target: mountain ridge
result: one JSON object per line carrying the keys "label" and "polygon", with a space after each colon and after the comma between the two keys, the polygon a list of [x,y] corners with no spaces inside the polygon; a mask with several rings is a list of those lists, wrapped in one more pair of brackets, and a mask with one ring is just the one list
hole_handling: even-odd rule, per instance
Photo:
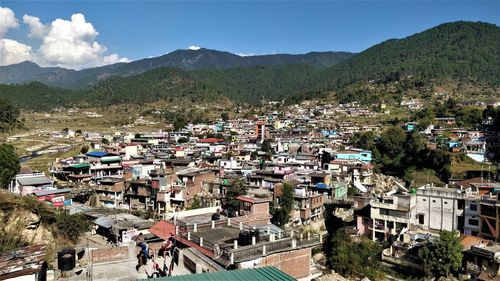
{"label": "mountain ridge", "polygon": [[[354,53],[344,52],[311,52],[304,54],[284,54],[241,56],[228,52],[202,48],[198,50],[176,50],[167,54],[151,58],[146,58],[127,63],[119,63],[99,67],[83,69],[78,71],[61,68],[47,68],[41,67],[32,62],[24,62],[17,64],[0,67],[0,83],[9,84],[36,81],[55,86],[74,89],[90,85],[113,76],[127,76],[139,74],[161,67],[172,67],[190,71],[209,69],[225,69],[263,65],[294,64],[309,64],[322,69],[354,56]],[[29,71],[24,75],[25,65],[30,65]]]}
{"label": "mountain ridge", "polygon": [[[224,64],[220,63],[219,68],[203,69],[189,71],[173,67],[158,68],[135,75],[123,76],[115,76],[81,89],[72,91],[48,86],[38,83],[31,83],[24,85],[0,85],[0,96],[10,97],[16,105],[28,108],[47,108],[64,104],[109,105],[121,103],[146,103],[158,100],[174,100],[186,97],[188,101],[216,101],[222,97],[237,103],[257,104],[262,100],[285,100],[289,102],[296,102],[301,100],[322,97],[329,93],[334,93],[340,102],[357,101],[370,104],[386,101],[399,102],[406,94],[417,92],[428,97],[434,95],[433,88],[447,82],[457,86],[457,94],[490,96],[494,99],[500,97],[500,48],[500,27],[488,23],[462,21],[443,24],[402,39],[393,39],[382,42],[333,66],[325,68],[315,67],[304,63],[246,66],[223,69]],[[41,95],[45,96],[43,100],[36,98]],[[153,61],[144,61],[140,63],[150,63]]]}

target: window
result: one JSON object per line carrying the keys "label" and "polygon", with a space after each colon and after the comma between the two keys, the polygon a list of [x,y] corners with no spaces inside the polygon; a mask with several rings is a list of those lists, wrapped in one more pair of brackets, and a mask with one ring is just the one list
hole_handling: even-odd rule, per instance
{"label": "window", "polygon": [[476,219],[469,219],[469,225],[477,226],[479,225],[479,221]]}
{"label": "window", "polygon": [[426,202],[426,199],[422,199],[423,202]]}
{"label": "window", "polygon": [[424,224],[425,222],[425,215],[423,214],[419,214],[418,217],[419,224]]}
{"label": "window", "polygon": [[387,221],[387,228],[390,229],[394,229],[394,222],[390,221]]}
{"label": "window", "polygon": [[436,200],[432,200],[433,203],[436,203]]}
{"label": "window", "polygon": [[245,211],[251,211],[252,204],[248,202],[243,202],[243,208],[241,208]]}
{"label": "window", "polygon": [[449,203],[445,201],[444,204],[448,204]]}
{"label": "window", "polygon": [[477,204],[470,204],[469,208],[470,208],[471,211],[477,211]]}

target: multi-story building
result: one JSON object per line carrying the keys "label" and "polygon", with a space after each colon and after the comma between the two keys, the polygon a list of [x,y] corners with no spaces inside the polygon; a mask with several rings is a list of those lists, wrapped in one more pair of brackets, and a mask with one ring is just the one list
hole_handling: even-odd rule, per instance
{"label": "multi-story building", "polygon": [[459,189],[432,187],[434,186],[427,185],[417,189],[416,193],[417,207],[416,225],[426,229],[439,231],[444,230],[451,231],[458,230],[463,233],[464,225],[464,200],[466,195],[466,191]]}
{"label": "multi-story building", "polygon": [[464,225],[463,234],[468,235],[479,236],[480,230],[480,195],[467,195],[464,200],[465,205],[464,212]]}
{"label": "multi-story building", "polygon": [[500,231],[500,193],[493,196],[492,194],[482,196],[480,202],[480,231],[479,235],[484,238],[496,241],[499,241]]}
{"label": "multi-story building", "polygon": [[295,188],[294,195],[294,203],[295,211],[296,215],[292,216],[292,217],[300,219],[300,222],[304,224],[308,224],[312,221],[314,221],[321,217],[323,210],[324,197],[321,193],[309,191],[305,188]]}
{"label": "multi-story building", "polygon": [[170,200],[171,204],[176,204],[180,206],[189,206],[192,202],[195,196],[199,195],[202,191],[205,184],[207,184],[215,179],[215,173],[211,169],[195,168],[187,168],[176,173],[179,180],[172,185],[171,192],[171,196]]}
{"label": "multi-story building", "polygon": [[124,196],[123,197],[125,186],[124,179],[115,178],[109,177],[111,178],[104,178],[100,180],[98,185],[93,188],[97,195],[103,207],[112,208],[118,208],[122,207]]}
{"label": "multi-story building", "polygon": [[407,229],[414,223],[417,210],[417,203],[416,196],[411,194],[398,194],[394,195],[375,199],[370,202],[371,207],[370,214],[373,221],[372,230],[372,239],[375,241],[384,241],[391,235],[399,235],[403,229]]}

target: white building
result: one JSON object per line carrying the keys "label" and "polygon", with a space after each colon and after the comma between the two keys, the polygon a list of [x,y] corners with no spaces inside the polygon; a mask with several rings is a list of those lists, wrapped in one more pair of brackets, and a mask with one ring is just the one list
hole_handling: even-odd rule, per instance
{"label": "white building", "polygon": [[458,230],[462,231],[464,227],[464,217],[465,197],[469,191],[459,189],[435,187],[427,185],[417,189],[417,208],[416,225],[425,229],[439,231],[444,230],[451,231]]}
{"label": "white building", "polygon": [[53,181],[43,173],[37,172],[36,173],[22,174],[17,174],[9,185],[9,191],[16,194],[21,195],[28,195],[33,193],[37,191],[51,190],[56,189],[53,185]]}
{"label": "white building", "polygon": [[469,195],[465,197],[464,221],[464,227],[463,234],[468,235],[479,236],[480,230],[480,195]]}

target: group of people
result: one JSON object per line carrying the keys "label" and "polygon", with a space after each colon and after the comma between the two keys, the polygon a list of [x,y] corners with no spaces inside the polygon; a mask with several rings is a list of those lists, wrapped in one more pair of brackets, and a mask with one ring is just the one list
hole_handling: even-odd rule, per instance
{"label": "group of people", "polygon": [[[161,256],[164,260],[164,265],[162,269],[160,266],[154,259],[154,255],[155,254],[151,255],[147,243],[145,243],[143,234],[141,232],[135,239],[136,244],[141,250],[137,256],[138,262],[136,268],[137,272],[141,266],[147,264],[148,260],[152,260],[153,266],[153,271],[151,275],[146,271],[147,275],[152,278],[157,277],[170,276],[172,272],[174,264],[173,256],[175,247],[175,238],[172,232],[169,237],[162,245],[158,251],[157,256]],[[166,256],[170,256],[172,259],[169,267],[166,266]]]}

